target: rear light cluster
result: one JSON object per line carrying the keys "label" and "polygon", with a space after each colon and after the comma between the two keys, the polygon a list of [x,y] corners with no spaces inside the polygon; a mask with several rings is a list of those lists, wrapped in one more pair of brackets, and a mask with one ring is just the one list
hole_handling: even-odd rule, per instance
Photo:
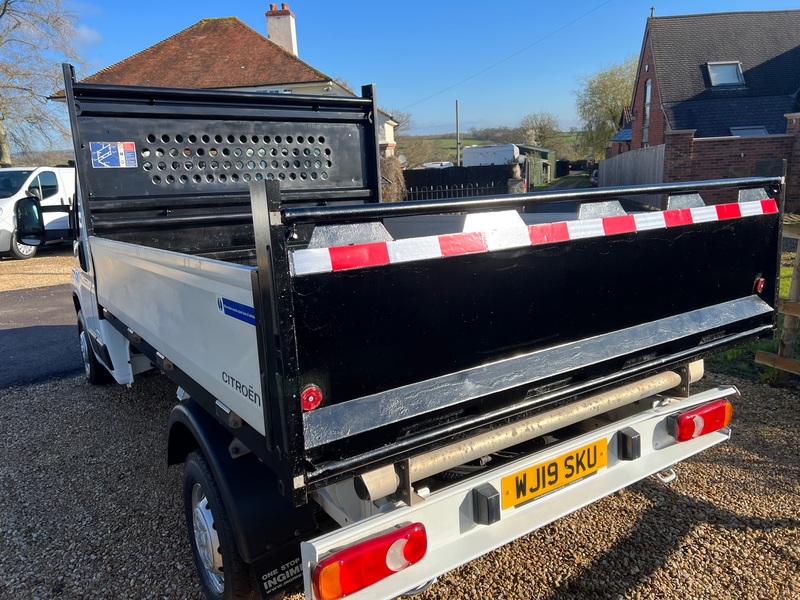
{"label": "rear light cluster", "polygon": [[313,582],[317,600],[335,600],[343,598],[378,582],[422,560],[427,551],[427,535],[423,523],[414,523],[360,542],[331,554],[319,562],[313,572]]}
{"label": "rear light cluster", "polygon": [[667,421],[668,431],[678,442],[688,441],[716,431],[728,425],[732,417],[733,409],[729,399],[719,399],[679,414],[670,416]]}

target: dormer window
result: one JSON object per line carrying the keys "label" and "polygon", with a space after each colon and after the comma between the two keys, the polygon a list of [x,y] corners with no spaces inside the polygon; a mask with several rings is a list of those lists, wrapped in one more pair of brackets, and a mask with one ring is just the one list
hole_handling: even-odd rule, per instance
{"label": "dormer window", "polygon": [[741,86],[745,84],[740,62],[734,62],[721,62],[707,63],[708,71],[711,85],[715,87],[726,86]]}
{"label": "dormer window", "polygon": [[730,127],[731,135],[736,136],[740,136],[744,137],[749,136],[763,136],[768,135],[767,129],[763,126],[742,126],[738,127]]}

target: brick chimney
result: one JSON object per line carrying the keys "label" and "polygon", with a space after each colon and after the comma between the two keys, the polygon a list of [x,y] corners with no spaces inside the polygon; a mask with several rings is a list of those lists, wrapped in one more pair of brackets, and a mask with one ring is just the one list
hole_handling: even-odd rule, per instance
{"label": "brick chimney", "polygon": [[267,30],[269,39],[289,52],[296,56],[298,55],[295,23],[295,15],[290,11],[287,3],[282,3],[280,11],[275,4],[269,4],[269,10],[266,14]]}

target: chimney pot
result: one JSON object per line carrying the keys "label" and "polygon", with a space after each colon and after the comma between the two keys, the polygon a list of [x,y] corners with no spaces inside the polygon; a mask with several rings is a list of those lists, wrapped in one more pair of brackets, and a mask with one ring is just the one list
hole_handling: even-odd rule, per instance
{"label": "chimney pot", "polygon": [[289,10],[288,3],[283,3],[281,4],[282,10]]}
{"label": "chimney pot", "polygon": [[274,11],[277,10],[277,5],[275,4],[270,4],[269,7],[270,11]]}

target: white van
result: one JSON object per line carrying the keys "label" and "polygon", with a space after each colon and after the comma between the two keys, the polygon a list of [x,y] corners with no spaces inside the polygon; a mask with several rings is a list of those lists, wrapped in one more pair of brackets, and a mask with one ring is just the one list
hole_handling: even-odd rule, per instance
{"label": "white van", "polygon": [[462,149],[462,166],[467,167],[493,165],[515,164],[520,162],[520,153],[517,145],[509,143],[507,144],[497,144],[477,146],[467,146]]}
{"label": "white van", "polygon": [[24,197],[35,196],[39,198],[43,207],[52,207],[63,206],[65,211],[43,212],[46,229],[68,229],[68,208],[72,204],[75,192],[75,170],[71,167],[12,167],[0,169],[0,255],[9,255],[18,259],[31,258],[36,252],[36,247],[18,243],[15,231],[14,209],[17,201]]}

